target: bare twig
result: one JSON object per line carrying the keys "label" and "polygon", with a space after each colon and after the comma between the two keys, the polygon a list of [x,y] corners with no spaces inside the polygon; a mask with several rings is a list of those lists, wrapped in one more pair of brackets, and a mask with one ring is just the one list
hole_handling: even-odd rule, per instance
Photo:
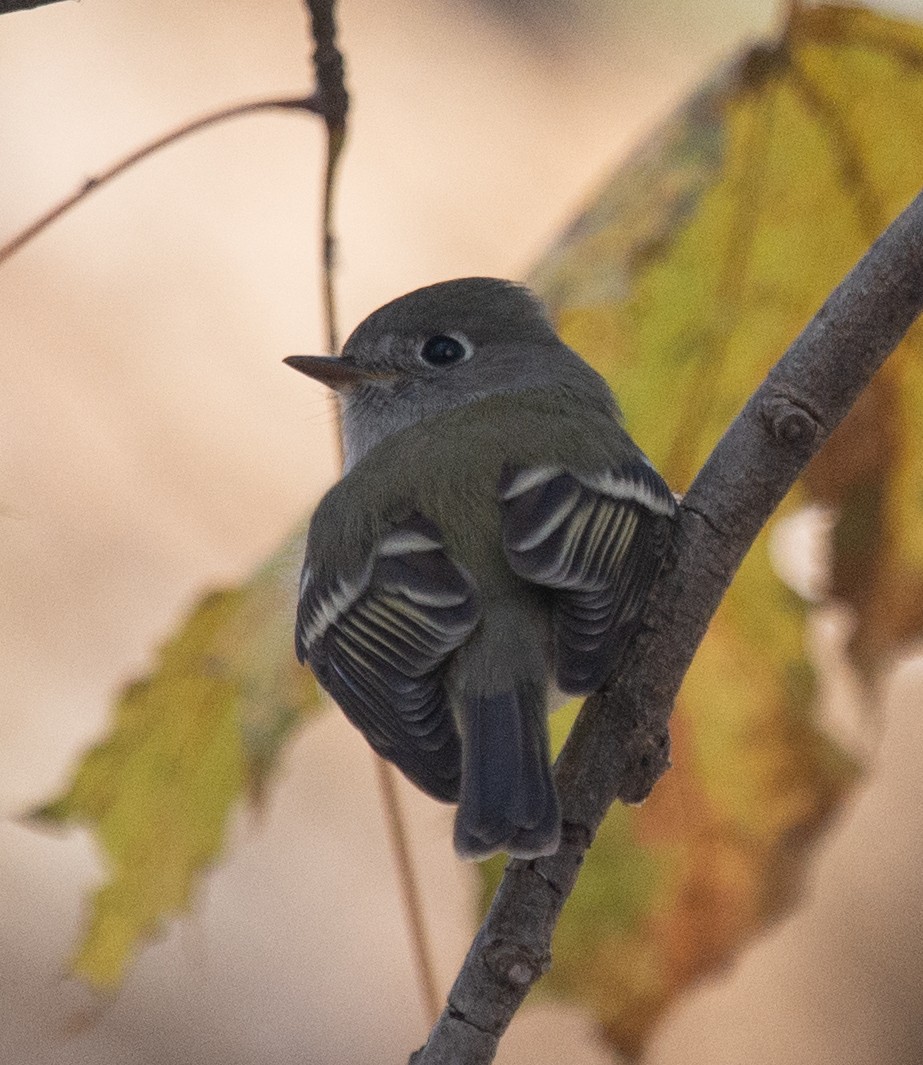
{"label": "bare twig", "polygon": [[[345,142],[349,101],[344,79],[344,61],[336,43],[334,0],[304,0],[315,45],[313,60],[316,82],[315,97],[327,128],[327,150],[322,217],[323,298],[328,349],[332,354],[339,350],[335,292],[335,240],[333,226],[333,203],[338,162]],[[432,944],[423,914],[420,890],[403,813],[399,802],[394,767],[373,753],[376,774],[414,960],[414,968],[428,1023],[432,1026],[439,1014],[439,997],[434,971]],[[339,430],[340,407],[332,399],[335,424]],[[338,430],[337,439],[342,464],[342,438]]]}
{"label": "bare twig", "polygon": [[340,350],[333,286],[335,255],[335,244],[332,225],[333,200],[338,163],[345,140],[349,97],[345,87],[343,58],[336,44],[336,26],[333,12],[334,0],[305,0],[315,46],[313,57],[316,80],[315,97],[327,128],[327,149],[322,216],[322,255],[324,286],[323,296],[329,350],[332,354]]}
{"label": "bare twig", "polygon": [[374,759],[384,813],[399,879],[406,920],[410,931],[417,977],[429,1025],[435,1024],[440,1012],[440,1000],[431,955],[431,946],[422,917],[422,905],[417,876],[413,862],[402,809],[400,805],[396,779],[396,771],[390,763],[376,755]]}
{"label": "bare twig", "polygon": [[50,5],[52,3],[59,2],[59,0],[0,0],[0,16],[16,11],[29,10],[42,6]]}
{"label": "bare twig", "polygon": [[645,613],[645,625],[621,666],[602,691],[587,700],[555,767],[565,821],[561,848],[556,855],[528,862],[512,860],[429,1040],[410,1060],[416,1065],[483,1065],[493,1060],[499,1039],[534,982],[550,965],[550,941],[559,914],[576,881],[582,859],[612,801],[636,802],[645,798],[669,764],[668,719],[682,679],[720,601],[753,540],[811,458],[842,419],[923,308],[923,192],[881,236],[840,285],[763,382],[719,442],[683,500],[675,536],[675,559],[658,581]]}
{"label": "bare twig", "polygon": [[282,110],[303,111],[315,114],[320,113],[316,96],[287,98],[270,98],[253,101],[222,109],[185,124],[152,141],[121,159],[99,175],[89,178],[79,189],[56,205],[0,247],[0,265],[49,226],[90,194],[142,160],[182,138],[229,119],[269,110]]}

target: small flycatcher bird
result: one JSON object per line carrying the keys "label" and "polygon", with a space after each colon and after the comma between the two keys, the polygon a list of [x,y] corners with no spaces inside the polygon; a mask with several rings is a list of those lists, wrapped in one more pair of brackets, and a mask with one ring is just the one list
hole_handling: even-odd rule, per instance
{"label": "small flycatcher bird", "polygon": [[616,401],[604,380],[557,337],[542,305],[528,289],[497,278],[466,278],[428,286],[386,304],[357,326],[340,357],[291,356],[285,362],[337,391],[341,405],[346,472],[321,502],[311,521],[297,610],[296,651],[372,746],[426,793],[458,805],[453,842],[460,856],[480,859],[500,850],[524,859],[555,852],[560,840],[560,811],[550,768],[547,720],[550,691],[588,695],[603,683],[632,634],[668,543],[676,503],[667,486],[622,427]]}

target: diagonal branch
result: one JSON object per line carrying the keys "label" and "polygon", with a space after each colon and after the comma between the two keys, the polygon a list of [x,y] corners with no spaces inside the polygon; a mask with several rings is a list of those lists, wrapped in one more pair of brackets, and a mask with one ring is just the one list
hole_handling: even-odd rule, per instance
{"label": "diagonal branch", "polygon": [[182,138],[229,119],[269,110],[288,110],[322,114],[317,95],[307,97],[273,98],[252,101],[221,109],[184,124],[132,152],[99,174],[86,180],[76,191],[50,209],[13,237],[0,246],[0,265],[90,194],[139,162]]}
{"label": "diagonal branch", "polygon": [[501,1036],[534,982],[550,965],[550,942],[559,914],[576,881],[583,856],[613,800],[642,801],[669,765],[668,719],[682,679],[720,601],[753,540],[811,458],[842,419],[923,308],[923,192],[883,234],[839,286],[755,392],[725,434],[694,481],[680,508],[672,565],[661,575],[646,609],[645,626],[607,686],[585,703],[555,767],[565,824],[559,853],[529,862],[512,860],[426,1045],[410,1057],[413,1065],[482,1065],[492,1061]]}
{"label": "diagonal branch", "polygon": [[11,13],[15,11],[30,10],[53,3],[58,2],[58,0],[0,0],[0,15]]}

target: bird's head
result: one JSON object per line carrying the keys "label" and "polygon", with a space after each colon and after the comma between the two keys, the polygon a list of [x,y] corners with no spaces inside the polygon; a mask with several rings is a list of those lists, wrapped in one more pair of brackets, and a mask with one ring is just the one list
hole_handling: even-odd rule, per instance
{"label": "bird's head", "polygon": [[476,277],[443,282],[421,288],[386,304],[363,321],[348,338],[341,356],[290,356],[284,362],[335,390],[341,400],[347,469],[384,438],[427,417],[496,394],[551,387],[569,387],[609,397],[608,388],[589,366],[559,340],[539,299],[525,287],[504,280]]}

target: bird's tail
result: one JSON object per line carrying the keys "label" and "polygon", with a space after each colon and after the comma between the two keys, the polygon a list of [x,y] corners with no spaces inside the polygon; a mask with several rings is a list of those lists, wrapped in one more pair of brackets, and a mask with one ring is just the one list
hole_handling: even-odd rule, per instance
{"label": "bird's tail", "polygon": [[462,857],[483,858],[502,850],[515,857],[531,858],[556,852],[560,838],[560,812],[550,768],[547,723],[547,679],[540,651],[542,634],[528,631],[535,627],[528,618],[503,618],[503,612],[495,612],[492,618],[484,618],[486,631],[477,632],[464,650],[464,659],[457,677],[457,711],[462,739],[462,775],[454,838],[456,850]]}

